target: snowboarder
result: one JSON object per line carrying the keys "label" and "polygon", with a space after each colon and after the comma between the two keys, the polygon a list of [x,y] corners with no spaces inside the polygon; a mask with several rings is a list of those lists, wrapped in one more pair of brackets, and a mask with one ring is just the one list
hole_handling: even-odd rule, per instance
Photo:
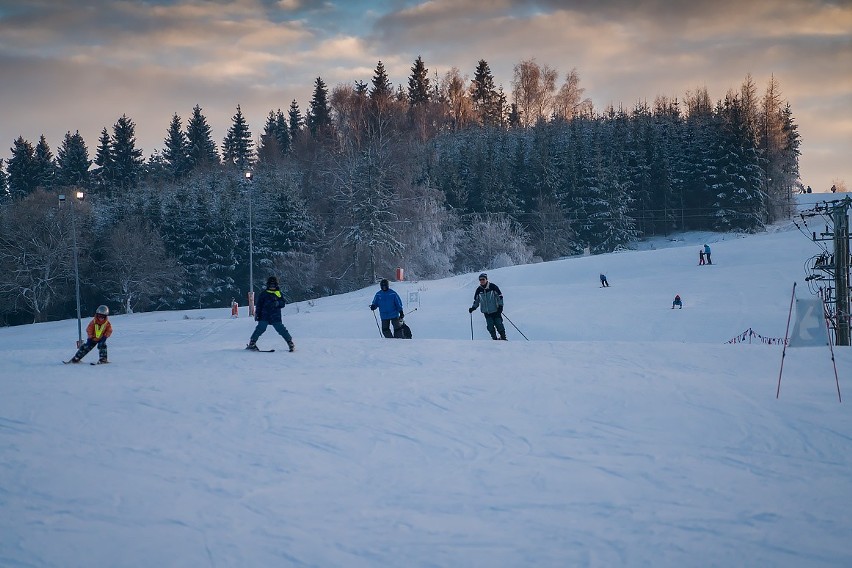
{"label": "snowboarder", "polygon": [[[402,301],[398,294],[389,287],[389,281],[383,278],[380,282],[380,289],[375,295],[372,302],[369,307],[374,311],[378,308],[382,323],[381,329],[382,335],[386,338],[402,338],[402,330],[404,314]],[[394,331],[389,330],[392,324]]]}
{"label": "snowboarder", "polygon": [[699,248],[699,266],[704,265],[705,265],[705,253],[703,248]]}
{"label": "snowboarder", "polygon": [[80,345],[76,353],[69,362],[76,364],[80,362],[84,356],[96,346],[98,347],[99,357],[98,363],[103,364],[108,363],[107,345],[106,341],[111,336],[112,328],[110,321],[108,320],[109,310],[106,305],[101,305],[96,310],[94,317],[87,326],[86,330],[87,334],[87,338],[86,342]]}
{"label": "snowboarder", "polygon": [[609,286],[606,275],[602,273],[600,275],[601,287],[609,287]]}
{"label": "snowboarder", "polygon": [[709,246],[710,245],[704,244],[703,246],[707,264],[712,266],[711,255],[711,250]]}
{"label": "snowboarder", "polygon": [[504,303],[503,296],[498,286],[488,281],[488,277],[486,273],[479,274],[479,285],[474,294],[473,306],[468,309],[470,314],[479,307],[485,318],[487,329],[493,340],[507,340],[505,329],[502,318],[503,306]]}
{"label": "snowboarder", "polygon": [[672,307],[673,310],[677,306],[681,310],[683,306],[681,298],[679,295],[676,295],[673,302]]}
{"label": "snowboarder", "polygon": [[296,349],[290,334],[282,322],[281,312],[286,303],[279,289],[278,279],[274,276],[270,276],[267,281],[266,288],[258,297],[255,308],[255,319],[258,323],[245,349],[259,352],[256,342],[265,331],[270,324],[286,340],[290,353]]}

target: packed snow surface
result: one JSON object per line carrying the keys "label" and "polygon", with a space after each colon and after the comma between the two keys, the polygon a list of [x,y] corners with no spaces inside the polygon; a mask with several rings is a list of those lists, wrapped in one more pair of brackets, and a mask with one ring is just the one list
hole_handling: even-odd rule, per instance
{"label": "packed snow surface", "polygon": [[[786,349],[780,395],[776,398],[783,346],[763,342],[785,337],[794,281],[800,298],[811,297],[804,268],[820,248],[807,234],[826,228],[814,217],[755,235],[687,234],[643,243],[639,250],[487,271],[504,293],[509,342],[490,341],[480,312],[469,315],[478,272],[437,281],[391,282],[402,297],[414,340],[383,340],[368,305],[378,287],[286,306],[283,319],[298,346],[293,354],[271,327],[258,343],[275,353],[251,353],[243,349],[255,325],[244,309],[232,320],[229,308],[112,316],[111,365],[61,365],[75,352],[76,319],[0,329],[0,561],[1,567],[306,566],[327,567],[850,566],[852,525],[852,350],[824,347]],[[713,266],[697,266],[699,245],[711,245]],[[675,293],[683,297],[683,310],[670,309]],[[600,289],[599,274],[605,272],[612,287]],[[751,329],[745,342],[727,343]]]}

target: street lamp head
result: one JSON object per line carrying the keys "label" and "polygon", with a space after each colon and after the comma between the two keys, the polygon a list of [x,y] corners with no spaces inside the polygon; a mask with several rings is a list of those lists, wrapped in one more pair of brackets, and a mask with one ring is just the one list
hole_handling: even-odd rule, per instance
{"label": "street lamp head", "polygon": [[252,177],[252,172],[248,171],[246,171],[244,175],[245,175],[245,179],[248,181],[251,181]]}
{"label": "street lamp head", "polygon": [[85,198],[85,195],[83,191],[80,191],[78,190],[75,195],[76,198],[81,201]]}

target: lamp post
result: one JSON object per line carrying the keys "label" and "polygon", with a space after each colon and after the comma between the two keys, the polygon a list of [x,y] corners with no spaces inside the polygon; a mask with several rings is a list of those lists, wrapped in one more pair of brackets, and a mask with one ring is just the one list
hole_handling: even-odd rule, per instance
{"label": "lamp post", "polygon": [[246,171],[244,175],[248,190],[249,232],[249,285],[247,297],[249,315],[254,316],[254,302],[253,279],[253,214],[252,175],[252,171]]}
{"label": "lamp post", "polygon": [[[71,209],[72,231],[73,248],[74,252],[73,261],[75,281],[76,312],[78,327],[78,334],[77,347],[79,348],[82,343],[81,305],[80,294],[80,285],[78,259],[78,250],[76,236],[76,221],[75,208],[72,201]],[[85,197],[84,192],[77,190],[74,196],[78,202],[82,202]],[[60,208],[67,198],[64,194],[58,195]]]}

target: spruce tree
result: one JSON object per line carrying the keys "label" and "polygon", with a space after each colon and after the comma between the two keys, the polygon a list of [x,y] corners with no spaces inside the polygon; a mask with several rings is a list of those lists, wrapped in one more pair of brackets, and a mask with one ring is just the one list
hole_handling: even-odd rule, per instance
{"label": "spruce tree", "polygon": [[7,164],[7,168],[9,192],[14,199],[21,199],[32,193],[37,188],[37,165],[35,155],[35,150],[31,143],[19,135],[11,149],[12,154]]}
{"label": "spruce tree", "polygon": [[200,105],[196,105],[193,109],[193,113],[187,124],[186,139],[187,143],[188,157],[191,170],[201,169],[205,169],[213,166],[219,164],[219,158],[215,144],[212,138],[211,128],[207,122],[206,117],[202,114]]}
{"label": "spruce tree", "polygon": [[304,125],[304,121],[297,101],[294,99],[291,103],[288,113],[288,130],[291,143],[294,144],[298,139]]}
{"label": "spruce tree", "polygon": [[144,161],[142,155],[142,150],[136,147],[135,126],[134,122],[124,114],[114,124],[111,142],[113,169],[110,181],[113,188],[120,189],[126,189],[136,187],[142,173]]}
{"label": "spruce tree", "polygon": [[283,152],[280,146],[277,134],[277,117],[274,111],[270,110],[260,138],[260,144],[258,148],[258,162],[261,164],[271,165],[277,163],[283,156]]}
{"label": "spruce tree", "polygon": [[430,84],[428,76],[428,72],[422,59],[419,55],[411,68],[411,74],[408,81],[408,103],[411,108],[421,106],[429,102],[431,97]]}
{"label": "spruce tree", "polygon": [[389,80],[382,61],[378,61],[372,80],[372,87],[369,92],[369,97],[374,107],[385,108],[393,95],[393,88]]}
{"label": "spruce tree", "polygon": [[114,160],[112,151],[111,140],[108,130],[104,127],[100,135],[94,161],[98,168],[94,173],[94,175],[100,188],[106,188],[109,186],[114,166]]}
{"label": "spruce tree", "polygon": [[50,189],[53,185],[55,180],[56,164],[51,150],[44,135],[41,135],[38,143],[35,148],[35,180],[36,186],[46,189]]}
{"label": "spruce tree", "polygon": [[305,122],[310,133],[315,138],[326,132],[331,126],[331,111],[328,100],[328,90],[326,85],[319,76],[315,82],[315,87]]}
{"label": "spruce tree", "polygon": [[480,124],[487,126],[494,126],[500,123],[502,114],[500,106],[500,98],[494,84],[494,79],[489,66],[485,60],[480,60],[477,65],[473,79],[471,83],[471,100],[476,114]]}
{"label": "spruce tree", "polygon": [[0,158],[0,204],[9,199],[8,180],[4,167],[3,160],[4,159]]}
{"label": "spruce tree", "polygon": [[291,148],[291,142],[287,118],[280,108],[276,114],[274,134],[278,143],[282,155],[285,155],[289,153]]}
{"label": "spruce tree", "polygon": [[76,186],[88,189],[89,183],[89,169],[93,163],[89,159],[87,147],[78,130],[73,135],[67,131],[63,141],[57,152],[57,170],[56,183],[60,186]]}
{"label": "spruce tree", "polygon": [[251,166],[253,162],[253,148],[254,144],[252,138],[248,125],[241,111],[240,105],[238,105],[235,114],[232,118],[232,125],[229,129],[223,143],[223,160],[226,165],[232,164],[241,170],[245,170]]}
{"label": "spruce tree", "polygon": [[173,179],[179,179],[188,174],[191,169],[192,165],[190,161],[189,149],[187,137],[183,132],[181,119],[176,112],[172,118],[164,143],[164,149],[162,153],[163,166]]}

